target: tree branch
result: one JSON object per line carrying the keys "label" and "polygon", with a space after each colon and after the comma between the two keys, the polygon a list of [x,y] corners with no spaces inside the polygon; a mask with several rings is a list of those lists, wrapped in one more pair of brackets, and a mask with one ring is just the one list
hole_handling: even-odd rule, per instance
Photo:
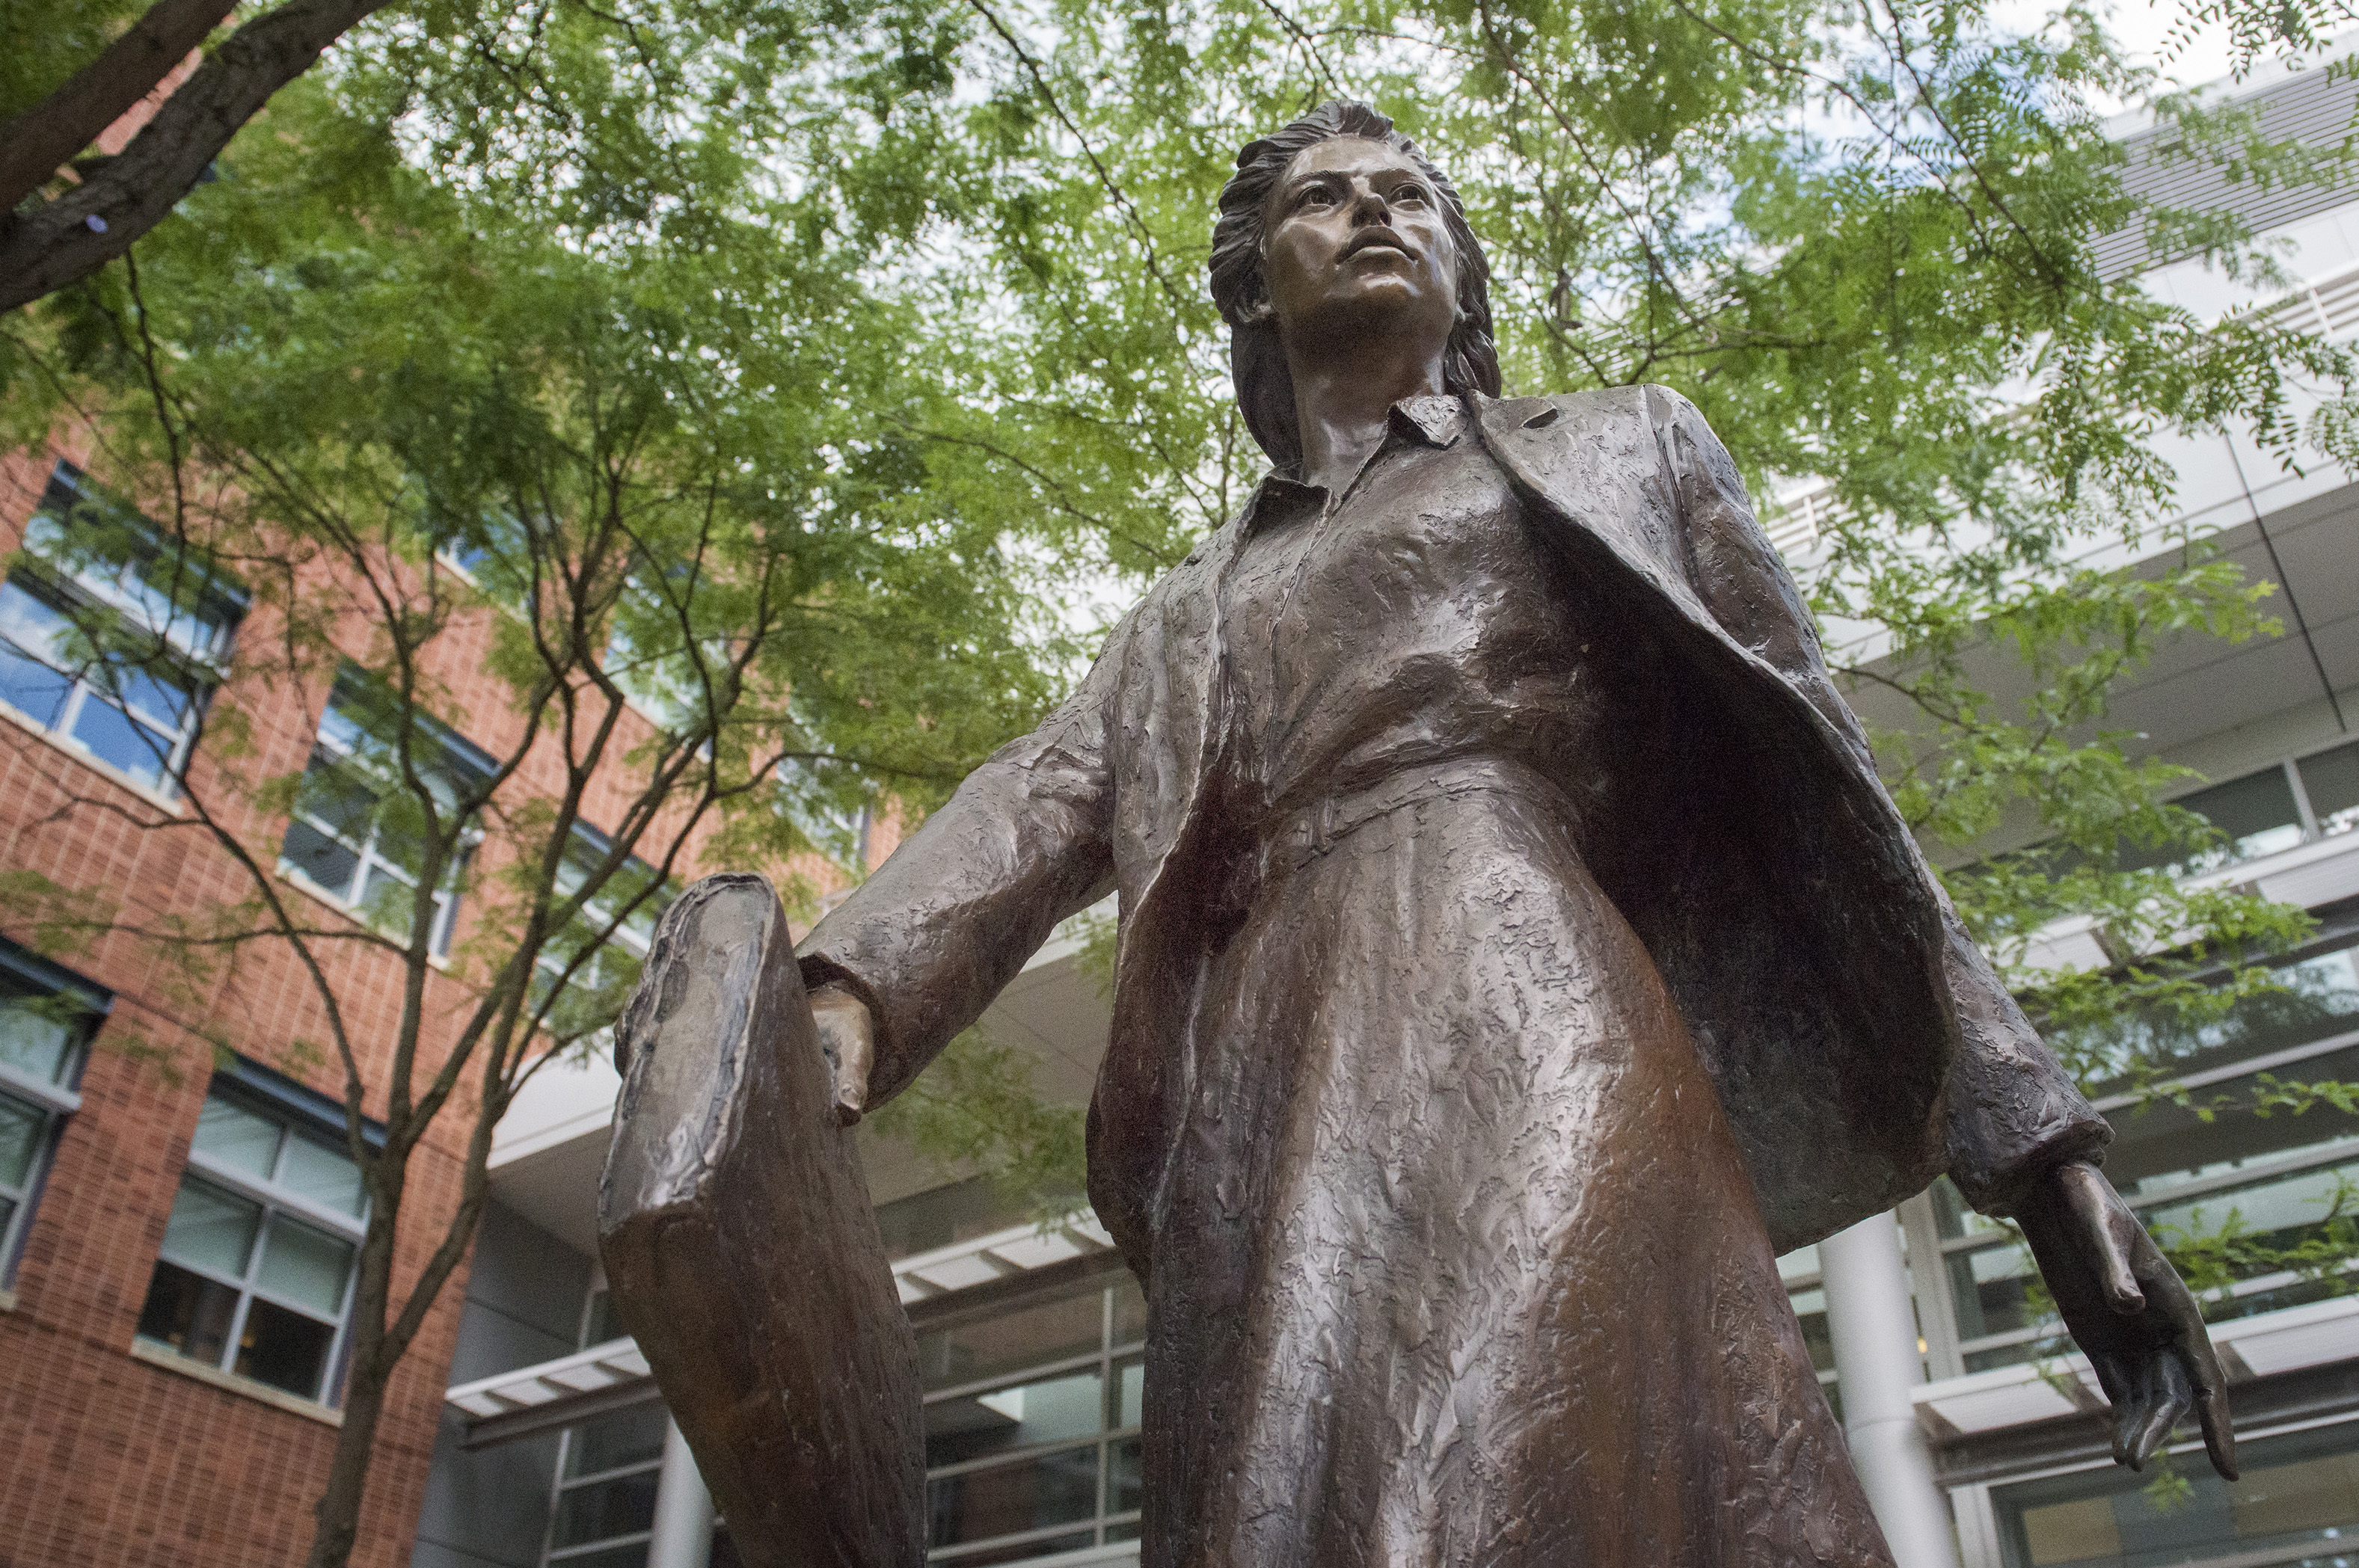
{"label": "tree branch", "polygon": [[223,0],[158,0],[151,9],[103,51],[37,105],[0,129],[0,212],[12,211],[144,98],[228,16],[233,7]]}
{"label": "tree branch", "polygon": [[0,312],[24,305],[84,277],[125,252],[171,211],[230,140],[278,89],[309,68],[336,38],[391,0],[290,0],[289,4],[238,28],[192,76],[170,95],[125,150],[66,195],[21,213],[0,216]]}

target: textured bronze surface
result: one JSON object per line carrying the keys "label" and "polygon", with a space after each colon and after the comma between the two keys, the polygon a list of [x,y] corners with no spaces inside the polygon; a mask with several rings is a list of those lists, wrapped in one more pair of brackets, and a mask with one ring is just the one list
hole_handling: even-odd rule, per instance
{"label": "textured bronze surface", "polygon": [[[1893,805],[1728,454],[1692,406],[1659,386],[1501,398],[1480,255],[1445,180],[1369,111],[1332,104],[1239,156],[1212,263],[1247,422],[1277,465],[1240,514],[1151,589],[1064,705],[988,762],[801,945],[803,982],[826,989],[843,1114],[891,1098],[984,1010],[1061,920],[1113,890],[1121,900],[1113,1032],[1089,1116],[1090,1196],[1147,1292],[1142,1555],[1147,1568],[1342,1568],[1412,1563],[1517,1568],[1889,1568],[1888,1555],[1811,1368],[1775,1257],[1894,1205],[1946,1171],[1980,1208],[2021,1215],[2071,1327],[2095,1354],[2133,1464],[2194,1409],[2223,1471],[2234,1470],[2223,1379],[2187,1292],[2093,1166],[2109,1134],[1972,943]],[[770,1332],[771,1303],[706,1287],[691,1330],[727,1338]],[[792,1247],[826,1227],[824,1202],[777,1186]],[[677,1408],[721,1390],[665,1381]]]}
{"label": "textured bronze surface", "polygon": [[836,1122],[830,1080],[776,894],[760,877],[724,875],[697,882],[664,915],[639,988],[616,1033],[628,1069],[600,1195],[601,1249],[613,1297],[690,1443],[742,1559],[756,1568],[911,1568],[924,1558],[923,1455],[915,1344],[896,1292],[850,1131]]}

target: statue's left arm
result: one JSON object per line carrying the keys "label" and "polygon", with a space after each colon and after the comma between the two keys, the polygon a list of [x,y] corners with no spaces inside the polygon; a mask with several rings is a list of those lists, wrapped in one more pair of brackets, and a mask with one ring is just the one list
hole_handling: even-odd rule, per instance
{"label": "statue's left arm", "polygon": [[[1959,1022],[1958,1048],[1948,1076],[1946,1143],[1949,1173],[1975,1208],[2017,1220],[2068,1326],[2094,1368],[2115,1411],[2114,1456],[2139,1468],[2190,1410],[2200,1418],[2214,1467],[2232,1478],[2235,1470],[2223,1376],[2190,1292],[2096,1165],[2112,1133],[2026,1018],[1928,869],[1925,875],[1943,923],[1943,969]],[[1677,394],[1652,387],[1647,394],[1677,499],[1694,590],[1722,625],[1804,695],[1871,777],[1875,763],[1862,728],[1832,684],[1810,614],[1779,557],[1758,527],[1739,471],[1698,410]]]}

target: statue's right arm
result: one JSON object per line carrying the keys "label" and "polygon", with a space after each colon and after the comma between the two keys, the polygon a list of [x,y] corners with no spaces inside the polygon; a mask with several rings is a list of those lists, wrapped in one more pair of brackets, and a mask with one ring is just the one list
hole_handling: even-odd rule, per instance
{"label": "statue's right arm", "polygon": [[[1119,625],[1082,686],[1035,730],[995,752],[862,885],[819,925],[798,948],[824,1043],[838,1065],[838,1110],[844,1121],[891,1098],[987,1006],[1061,921],[1102,897],[1112,882],[1112,781],[1107,754],[1108,732],[1136,615]],[[864,1052],[871,1058],[864,1084],[848,1068]]]}

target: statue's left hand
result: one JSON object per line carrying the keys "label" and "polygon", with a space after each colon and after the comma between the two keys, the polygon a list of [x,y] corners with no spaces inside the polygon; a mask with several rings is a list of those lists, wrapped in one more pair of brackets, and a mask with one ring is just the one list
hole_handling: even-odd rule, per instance
{"label": "statue's left hand", "polygon": [[2201,1423],[2212,1465],[2226,1479],[2237,1476],[2225,1379],[2193,1296],[2120,1195],[2095,1166],[2075,1160],[2045,1173],[2016,1215],[2067,1326],[2093,1366],[2114,1411],[2114,1460],[2139,1470],[2191,1410]]}

